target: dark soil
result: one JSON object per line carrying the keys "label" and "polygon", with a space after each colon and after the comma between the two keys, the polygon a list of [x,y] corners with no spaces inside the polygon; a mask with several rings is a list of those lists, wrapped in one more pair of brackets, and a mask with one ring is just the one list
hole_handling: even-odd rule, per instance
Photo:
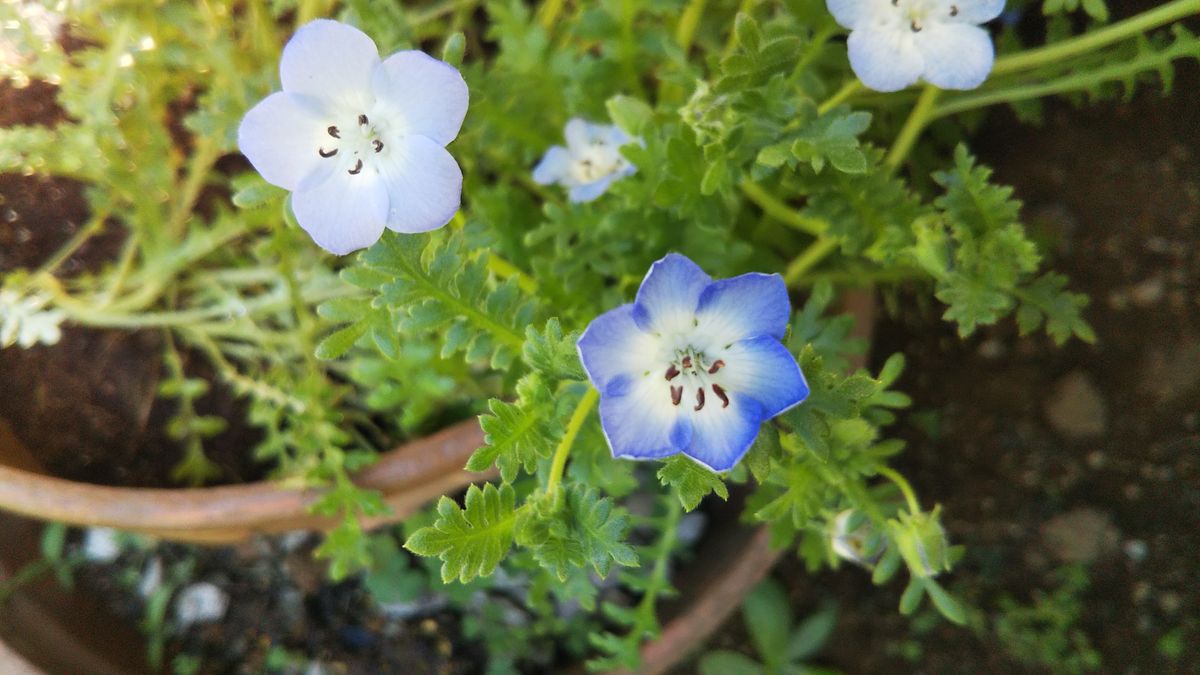
{"label": "dark soil", "polygon": [[[1042,334],[1020,337],[1011,320],[961,341],[924,289],[905,289],[893,297],[895,310],[876,327],[873,367],[898,350],[908,355],[908,369],[897,386],[912,395],[917,405],[893,431],[909,443],[896,465],[914,484],[925,506],[941,503],[952,542],[966,546],[965,559],[942,581],[980,610],[972,630],[934,619],[931,609],[907,619],[896,612],[903,582],[876,589],[862,570],[849,567],[811,577],[793,557],[776,571],[788,584],[800,615],[834,598],[842,612],[823,661],[849,673],[976,673],[1065,672],[1064,662],[1021,660],[995,630],[1004,597],[1028,606],[1060,585],[1058,570],[1072,563],[1085,569],[1090,585],[1080,594],[1082,613],[1066,630],[1081,629],[1100,656],[1102,673],[1200,672],[1200,441],[1200,246],[1200,76],[1193,64],[1181,71],[1171,99],[1146,90],[1128,104],[1104,104],[1081,110],[1052,106],[1043,129],[1020,124],[1006,111],[996,111],[972,146],[1000,183],[1014,185],[1032,233],[1044,242],[1048,267],[1070,275],[1073,289],[1093,298],[1086,315],[1100,338],[1094,346],[1075,341],[1059,348]],[[727,646],[746,645],[739,616],[720,631]]]}

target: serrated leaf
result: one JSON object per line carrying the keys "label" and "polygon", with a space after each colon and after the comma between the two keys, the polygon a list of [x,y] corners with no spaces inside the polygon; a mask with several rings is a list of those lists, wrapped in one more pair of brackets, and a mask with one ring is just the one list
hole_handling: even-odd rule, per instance
{"label": "serrated leaf", "polygon": [[512,482],[523,467],[529,473],[535,469],[538,461],[551,455],[562,433],[562,427],[558,424],[555,401],[550,391],[536,375],[528,375],[518,385],[518,403],[508,403],[498,399],[489,400],[489,414],[480,416],[480,423],[485,435],[485,445],[477,450],[468,461],[466,468],[472,471],[485,471],[494,463],[499,469],[503,481]]}
{"label": "serrated leaf", "polygon": [[791,147],[791,152],[797,160],[809,163],[819,174],[827,160],[842,173],[865,173],[869,166],[867,158],[861,149],[857,136],[861,134],[870,126],[871,114],[860,112],[827,114],[810,122],[797,136]]}
{"label": "serrated leaf", "polygon": [[531,326],[526,328],[523,360],[529,367],[540,373],[550,381],[565,380],[582,380],[586,378],[576,347],[580,333],[574,332],[564,335],[557,318],[550,318],[541,333]]}
{"label": "serrated leaf", "polygon": [[589,565],[602,577],[607,577],[613,563],[629,567],[636,566],[638,558],[632,547],[622,541],[629,526],[627,517],[606,498],[600,497],[598,491],[579,486],[572,486],[559,495],[546,498],[555,502],[548,508],[535,508],[523,514],[517,530],[517,540],[523,546],[529,549],[540,564],[562,581],[566,581],[575,569]]}
{"label": "serrated leaf", "polygon": [[663,485],[673,488],[686,512],[694,510],[703,498],[710,494],[715,494],[725,501],[729,496],[728,489],[720,475],[681,455],[666,458],[656,474]]}
{"label": "serrated leaf", "polygon": [[438,515],[433,525],[419,529],[410,536],[404,545],[406,549],[423,556],[436,556],[442,561],[441,578],[445,584],[457,578],[463,584],[477,577],[490,575],[511,547],[513,539],[513,527],[516,516],[515,491],[507,484],[498,488],[489,483],[481,490],[475,485],[469,486],[462,509],[449,497],[441,497],[437,506]]}
{"label": "serrated leaf", "polygon": [[366,321],[359,321],[339,330],[335,331],[321,340],[316,347],[314,354],[318,360],[333,360],[339,358],[349,351],[353,346],[366,332],[369,326]]}
{"label": "serrated leaf", "polygon": [[653,117],[653,110],[648,104],[639,99],[624,95],[618,95],[606,100],[606,107],[613,122],[620,128],[632,136],[641,136]]}

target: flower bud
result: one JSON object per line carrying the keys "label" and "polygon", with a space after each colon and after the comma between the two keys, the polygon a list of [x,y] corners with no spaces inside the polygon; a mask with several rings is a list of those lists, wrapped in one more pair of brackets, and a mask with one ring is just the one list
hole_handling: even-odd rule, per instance
{"label": "flower bud", "polygon": [[838,557],[869,569],[873,568],[883,554],[887,544],[886,540],[862,513],[853,509],[848,509],[839,513],[828,524],[831,548]]}
{"label": "flower bud", "polygon": [[940,506],[929,513],[901,513],[898,520],[889,520],[889,530],[899,552],[913,575],[924,578],[932,577],[950,568],[949,547],[944,529],[940,523]]}

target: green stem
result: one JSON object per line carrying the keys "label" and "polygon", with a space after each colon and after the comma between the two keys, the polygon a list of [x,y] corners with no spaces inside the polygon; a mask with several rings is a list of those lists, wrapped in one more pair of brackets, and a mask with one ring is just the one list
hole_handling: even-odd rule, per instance
{"label": "green stem", "polygon": [[909,482],[899,473],[886,466],[882,466],[878,468],[878,473],[892,481],[901,491],[912,514],[920,513],[921,508],[914,491]]}
{"label": "green stem", "polygon": [[829,224],[824,220],[803,215],[798,212],[766,191],[763,187],[749,180],[743,180],[739,185],[742,192],[766,214],[782,223],[799,231],[818,237],[822,236],[829,228]]}
{"label": "green stem", "polygon": [[104,211],[97,214],[49,259],[38,268],[34,275],[51,274],[91,238],[103,228],[104,223],[108,216]]}
{"label": "green stem", "polygon": [[895,170],[906,158],[928,122],[940,92],[938,88],[932,85],[926,85],[895,141],[885,160],[885,167],[891,171]]}
{"label": "green stem", "polygon": [[554,453],[546,488],[546,495],[553,497],[557,492],[565,467],[567,459],[576,438],[585,421],[598,400],[599,392],[590,386],[579,402],[567,425],[564,435]]}
{"label": "green stem", "polygon": [[689,52],[694,41],[695,33],[706,6],[708,0],[691,0],[682,14],[678,23],[675,36],[676,42],[684,53]]}
{"label": "green stem", "polygon": [[1067,59],[1090,52],[1108,45],[1194,14],[1200,14],[1200,0],[1176,0],[1142,13],[1128,19],[1074,38],[1040,48],[1003,57],[997,60],[992,71],[993,76],[1034,68],[1049,64],[1059,64]]}
{"label": "green stem", "polygon": [[795,285],[808,271],[833,252],[838,247],[838,240],[828,237],[821,237],[814,242],[789,264],[784,274],[784,281],[789,286]]}
{"label": "green stem", "polygon": [[818,106],[818,115],[823,115],[840,105],[863,89],[862,82],[856,78],[847,82],[833,95]]}
{"label": "green stem", "polygon": [[551,31],[565,5],[565,0],[546,0],[540,7],[538,11],[540,24],[547,33]]}

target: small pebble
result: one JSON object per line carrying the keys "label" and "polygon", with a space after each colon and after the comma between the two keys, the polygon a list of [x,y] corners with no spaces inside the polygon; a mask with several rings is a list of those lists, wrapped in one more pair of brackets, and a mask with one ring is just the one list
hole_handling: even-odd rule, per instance
{"label": "small pebble", "polygon": [[83,545],[83,553],[86,559],[94,562],[105,563],[115,560],[121,552],[116,531],[111,528],[89,528],[85,533]]}
{"label": "small pebble", "polygon": [[1137,539],[1132,539],[1125,542],[1122,547],[1125,554],[1133,563],[1140,563],[1145,559],[1148,553],[1148,546],[1143,540]]}
{"label": "small pebble", "polygon": [[163,572],[163,565],[161,559],[156,556],[148,560],[143,570],[142,575],[138,588],[138,592],[142,597],[147,598],[155,592],[160,586],[162,582]]}
{"label": "small pebble", "polygon": [[215,585],[205,582],[200,582],[184,588],[179,594],[175,603],[175,610],[176,620],[182,628],[195,624],[208,623],[219,620],[224,616],[229,604],[229,596]]}

